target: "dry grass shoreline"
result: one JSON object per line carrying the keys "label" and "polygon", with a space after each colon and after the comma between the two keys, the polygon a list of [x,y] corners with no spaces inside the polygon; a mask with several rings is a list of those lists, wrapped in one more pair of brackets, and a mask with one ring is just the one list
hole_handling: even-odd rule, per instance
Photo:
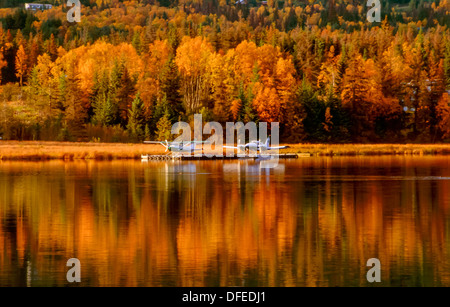
{"label": "dry grass shoreline", "polygon": [[[0,160],[50,160],[54,159],[69,160],[73,160],[82,159],[89,160],[140,159],[142,154],[164,154],[164,148],[159,145],[135,144],[113,143],[84,143],[62,142],[20,141],[0,141]],[[348,156],[371,155],[450,155],[450,144],[289,144],[290,148],[280,151],[284,153],[308,153],[314,156]]]}

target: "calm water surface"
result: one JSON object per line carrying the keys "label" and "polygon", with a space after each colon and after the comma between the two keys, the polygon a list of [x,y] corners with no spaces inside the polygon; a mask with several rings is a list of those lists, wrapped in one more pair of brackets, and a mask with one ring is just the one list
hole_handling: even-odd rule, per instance
{"label": "calm water surface", "polygon": [[450,286],[450,157],[348,157],[343,158],[303,158],[281,161],[276,169],[262,169],[260,162],[244,161],[141,162],[137,161],[90,162],[0,162],[0,286],[68,286],[66,260],[75,257],[81,260],[81,286],[374,286],[366,281],[366,263],[369,258],[380,258],[382,286]]}

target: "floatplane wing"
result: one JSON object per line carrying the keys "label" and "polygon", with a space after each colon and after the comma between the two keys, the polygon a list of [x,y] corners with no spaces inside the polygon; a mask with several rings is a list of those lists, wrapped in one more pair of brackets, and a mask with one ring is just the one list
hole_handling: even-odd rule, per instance
{"label": "floatplane wing", "polygon": [[177,141],[169,142],[167,140],[163,141],[145,141],[142,143],[147,144],[159,144],[165,147],[166,148],[165,152],[169,151],[184,152],[200,151],[203,148],[196,148],[194,147],[198,144],[209,143],[209,141],[180,141],[182,142]]}
{"label": "floatplane wing", "polygon": [[259,148],[257,148],[261,151],[272,150],[278,150],[283,149],[290,148],[290,147],[286,145],[284,146],[270,146],[270,137],[268,137],[265,143],[265,144],[260,143]]}
{"label": "floatplane wing", "polygon": [[240,140],[238,140],[238,142],[237,146],[231,146],[227,145],[225,146],[221,146],[224,148],[233,149],[237,149],[241,151],[245,151],[246,147],[247,149],[250,143],[243,145],[240,144]]}

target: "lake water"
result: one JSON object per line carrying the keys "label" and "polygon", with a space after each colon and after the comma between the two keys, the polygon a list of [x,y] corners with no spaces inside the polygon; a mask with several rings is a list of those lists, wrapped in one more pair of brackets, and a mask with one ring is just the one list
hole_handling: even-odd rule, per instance
{"label": "lake water", "polygon": [[0,286],[67,286],[66,274],[69,268],[65,265],[69,258],[79,258],[81,265],[81,282],[76,286],[375,286],[366,280],[368,258],[378,258],[381,263],[381,282],[376,286],[450,286],[450,157],[405,157],[381,157],[303,158],[281,161],[276,169],[263,169],[258,161],[226,161],[146,162],[136,161],[84,162],[0,162]]}

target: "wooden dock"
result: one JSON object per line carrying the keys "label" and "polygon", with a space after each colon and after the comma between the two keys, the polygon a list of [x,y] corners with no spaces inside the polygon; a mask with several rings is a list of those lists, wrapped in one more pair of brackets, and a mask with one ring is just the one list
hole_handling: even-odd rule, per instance
{"label": "wooden dock", "polygon": [[225,155],[221,156],[208,156],[203,154],[201,155],[173,155],[169,154],[165,155],[141,155],[142,162],[143,161],[170,160],[227,160],[250,159],[254,160],[259,159],[272,159],[276,158],[281,159],[296,159],[299,155],[292,153],[285,154],[279,154],[257,155],[235,155],[229,156]]}

